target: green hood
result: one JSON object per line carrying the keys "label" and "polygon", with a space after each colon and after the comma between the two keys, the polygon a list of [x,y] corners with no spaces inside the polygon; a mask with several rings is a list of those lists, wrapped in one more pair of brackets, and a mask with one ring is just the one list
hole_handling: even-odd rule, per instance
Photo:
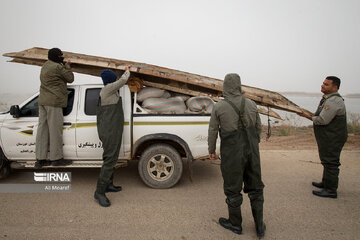
{"label": "green hood", "polygon": [[231,73],[226,75],[224,80],[223,87],[223,96],[226,98],[237,96],[241,96],[241,80],[239,75],[235,73]]}

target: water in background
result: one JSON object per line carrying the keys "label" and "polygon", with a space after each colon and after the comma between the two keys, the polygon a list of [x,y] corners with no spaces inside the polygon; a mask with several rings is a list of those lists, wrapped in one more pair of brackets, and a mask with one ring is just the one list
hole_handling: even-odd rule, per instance
{"label": "water in background", "polygon": [[[312,125],[312,121],[309,120],[303,117],[298,116],[297,114],[274,109],[282,118],[284,120],[278,120],[270,117],[272,127],[277,125],[286,124],[294,126],[305,126]],[[321,96],[303,96],[287,94],[282,94],[291,101],[301,107],[314,113],[321,99]],[[25,99],[31,96],[33,94],[25,94],[21,96],[17,94],[0,94],[0,112],[9,110],[11,105],[18,104],[22,103]],[[352,113],[360,115],[360,98],[345,98],[345,103],[347,110],[347,114]],[[261,120],[263,125],[267,125],[268,121],[267,116],[261,115]]]}
{"label": "water in background", "polygon": [[[283,119],[283,121],[280,120],[276,123],[277,119],[271,119],[271,124],[276,126],[277,125],[286,124],[294,126],[305,126],[312,125],[312,121],[309,120],[303,117],[298,116],[297,114],[278,110],[274,109]],[[301,107],[314,113],[316,110],[319,103],[321,99],[321,96],[317,97],[311,96],[298,96],[282,94],[287,98],[294,103]],[[346,109],[348,114],[350,113],[360,115],[360,98],[348,98],[344,97]],[[262,124],[265,125],[268,121],[266,116],[261,115]]]}

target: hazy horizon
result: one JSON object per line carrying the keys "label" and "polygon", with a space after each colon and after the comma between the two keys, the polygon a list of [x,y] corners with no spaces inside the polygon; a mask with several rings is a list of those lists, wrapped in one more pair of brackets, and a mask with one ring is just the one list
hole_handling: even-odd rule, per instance
{"label": "hazy horizon", "polygon": [[[320,92],[309,92],[291,91],[280,91],[277,93],[279,93],[283,95],[298,95],[306,97],[307,96],[321,96],[324,94]],[[34,90],[36,91],[30,92],[17,93],[11,92],[5,92],[1,93],[0,98],[1,100],[1,95],[9,95],[18,96],[25,95],[28,97],[29,97],[37,92],[39,90]],[[341,91],[338,92],[344,97],[347,97],[360,98],[360,92],[358,93],[341,94]],[[80,83],[74,83],[77,84],[82,84]]]}
{"label": "hazy horizon", "polygon": [[[275,0],[271,1],[233,0],[220,1],[216,0],[176,0],[172,1],[158,0],[151,1],[139,0],[128,1],[114,0],[97,1],[93,0],[64,0],[56,5],[50,0],[1,0],[0,5],[0,27],[1,31],[0,46],[0,93],[32,93],[39,89],[39,79],[40,67],[7,62],[11,58],[3,57],[4,53],[20,51],[34,47],[52,48],[57,47],[65,51],[146,63],[220,79],[230,72],[237,72],[245,85],[277,92],[305,92],[318,93],[325,77],[331,75],[338,76],[342,81],[340,91],[343,95],[360,93],[360,85],[357,79],[360,74],[358,64],[360,60],[360,0],[316,0]],[[101,82],[101,78],[76,74],[75,83],[87,82],[92,83]]]}

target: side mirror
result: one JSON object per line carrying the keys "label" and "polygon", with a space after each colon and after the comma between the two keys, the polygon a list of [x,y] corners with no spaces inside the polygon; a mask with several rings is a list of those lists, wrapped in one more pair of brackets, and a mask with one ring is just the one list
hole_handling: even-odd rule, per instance
{"label": "side mirror", "polygon": [[10,114],[15,118],[19,118],[20,116],[20,110],[18,105],[12,105],[10,109]]}

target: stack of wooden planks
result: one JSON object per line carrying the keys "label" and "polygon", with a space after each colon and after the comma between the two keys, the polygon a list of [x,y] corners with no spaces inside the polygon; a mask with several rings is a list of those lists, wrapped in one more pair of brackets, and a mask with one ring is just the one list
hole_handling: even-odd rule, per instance
{"label": "stack of wooden planks", "polygon": [[[221,98],[223,81],[218,79],[208,77],[181,71],[153,65],[130,61],[93,56],[63,51],[65,59],[70,58],[72,70],[79,73],[100,76],[100,72],[105,69],[111,69],[120,74],[123,72],[126,65],[131,65],[132,79],[137,81],[133,83],[132,90],[138,85],[150,86],[185,94],[193,96],[206,96],[212,98],[215,102]],[[274,111],[271,108],[292,112],[311,120],[313,114],[307,110],[300,107],[283,96],[279,93],[263,89],[242,85],[243,96],[253,100],[258,105],[264,106],[266,108],[259,108],[259,113],[281,119],[281,117]],[[22,51],[3,54],[3,56],[12,58],[11,62],[42,66],[48,58],[48,49],[36,47]]]}

